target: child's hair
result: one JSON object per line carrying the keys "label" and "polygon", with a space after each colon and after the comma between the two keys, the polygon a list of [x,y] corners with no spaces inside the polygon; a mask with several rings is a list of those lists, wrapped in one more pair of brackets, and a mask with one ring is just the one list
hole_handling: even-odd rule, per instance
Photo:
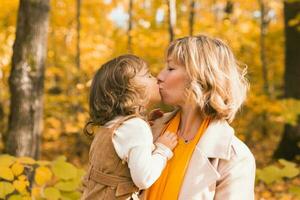
{"label": "child's hair", "polygon": [[245,99],[249,84],[245,76],[247,68],[241,69],[238,62],[235,58],[232,51],[229,46],[225,44],[222,40],[204,35],[199,35],[197,36],[185,37],[177,39],[170,44],[167,50],[167,57],[184,66],[191,81],[190,86],[187,91],[197,103],[205,115],[217,119],[224,119],[230,122],[234,119],[236,113],[241,106]]}
{"label": "child's hair", "polygon": [[122,55],[111,60],[102,65],[95,74],[91,84],[89,101],[90,117],[90,121],[85,125],[84,132],[89,135],[93,134],[91,130],[87,130],[89,125],[103,125],[117,116],[124,116],[133,114],[140,115],[140,113],[147,100],[146,96],[145,87],[140,85],[134,81],[134,77],[142,70],[147,68],[146,62],[142,59],[134,55],[126,54],[127,55]]}

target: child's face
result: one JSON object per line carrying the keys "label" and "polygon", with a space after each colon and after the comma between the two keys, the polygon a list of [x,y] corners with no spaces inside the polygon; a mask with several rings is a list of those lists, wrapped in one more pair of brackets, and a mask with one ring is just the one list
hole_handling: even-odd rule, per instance
{"label": "child's face", "polygon": [[137,84],[140,84],[146,88],[146,93],[149,98],[149,104],[152,104],[160,102],[161,98],[159,92],[159,86],[156,77],[152,76],[153,75],[149,72],[148,68],[144,67],[140,72],[138,72],[135,78],[135,82],[136,80]]}

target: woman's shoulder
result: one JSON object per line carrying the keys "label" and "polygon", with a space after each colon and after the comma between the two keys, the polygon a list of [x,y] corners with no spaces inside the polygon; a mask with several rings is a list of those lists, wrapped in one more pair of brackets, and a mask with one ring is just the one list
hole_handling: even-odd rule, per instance
{"label": "woman's shoulder", "polygon": [[219,166],[221,171],[222,171],[232,172],[237,173],[234,171],[239,170],[244,173],[255,173],[256,164],[254,155],[252,153],[248,146],[235,135],[233,135],[233,136],[230,147],[230,156],[228,160],[221,160],[220,162],[220,166]]}
{"label": "woman's shoulder", "polygon": [[245,158],[254,159],[254,157],[248,146],[236,136],[234,136],[232,142],[231,149],[232,147],[232,156],[236,157],[237,158]]}

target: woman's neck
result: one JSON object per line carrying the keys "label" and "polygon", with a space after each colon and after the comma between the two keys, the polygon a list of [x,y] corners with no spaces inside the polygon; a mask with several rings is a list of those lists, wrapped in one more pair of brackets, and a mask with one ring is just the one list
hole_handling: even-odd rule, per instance
{"label": "woman's neck", "polygon": [[197,133],[199,126],[200,126],[203,119],[203,117],[199,108],[196,104],[185,104],[185,105],[181,107],[181,120],[179,128],[180,132],[180,135],[184,137],[184,139],[192,139]]}

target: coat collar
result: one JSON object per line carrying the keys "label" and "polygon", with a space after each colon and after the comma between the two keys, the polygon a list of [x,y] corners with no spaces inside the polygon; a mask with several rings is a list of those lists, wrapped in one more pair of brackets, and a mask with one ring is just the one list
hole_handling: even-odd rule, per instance
{"label": "coat collar", "polygon": [[217,158],[229,160],[230,158],[231,150],[231,146],[234,135],[234,131],[232,127],[229,125],[227,121],[223,120],[215,120],[210,123],[200,140],[197,145],[198,148],[209,158]]}
{"label": "coat collar", "polygon": [[[228,160],[230,158],[232,141],[234,136],[234,132],[233,128],[229,125],[227,121],[223,120],[215,120],[210,123],[197,145],[197,146],[203,153],[205,155],[209,158],[217,158],[224,159]],[[165,113],[164,116],[156,120],[155,121],[152,127],[153,132],[154,140],[158,137],[163,127],[175,116],[179,109],[177,109],[169,113]]]}

